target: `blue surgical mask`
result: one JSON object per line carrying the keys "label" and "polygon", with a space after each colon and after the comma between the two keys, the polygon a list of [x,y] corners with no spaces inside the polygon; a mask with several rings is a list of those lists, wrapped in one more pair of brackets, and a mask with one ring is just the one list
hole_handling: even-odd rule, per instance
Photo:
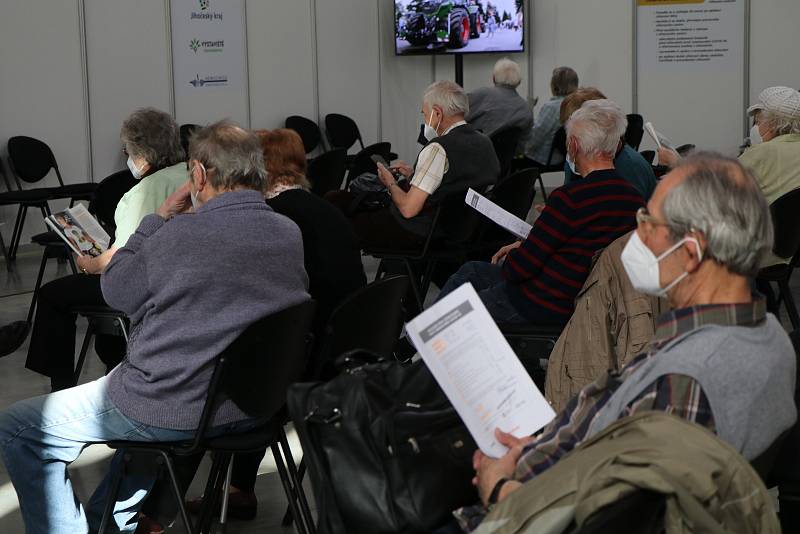
{"label": "blue surgical mask", "polygon": [[575,162],[572,158],[568,151],[567,152],[566,157],[566,161],[572,173],[577,176],[581,176],[577,169]]}

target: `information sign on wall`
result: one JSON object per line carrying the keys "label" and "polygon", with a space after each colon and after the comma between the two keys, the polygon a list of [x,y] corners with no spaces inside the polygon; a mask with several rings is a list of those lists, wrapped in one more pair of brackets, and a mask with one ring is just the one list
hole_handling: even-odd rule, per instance
{"label": "information sign on wall", "polygon": [[173,61],[173,76],[176,116],[178,122],[203,124],[229,117],[242,125],[247,125],[249,112],[248,82],[246,60],[246,26],[244,10],[244,0],[170,0]]}

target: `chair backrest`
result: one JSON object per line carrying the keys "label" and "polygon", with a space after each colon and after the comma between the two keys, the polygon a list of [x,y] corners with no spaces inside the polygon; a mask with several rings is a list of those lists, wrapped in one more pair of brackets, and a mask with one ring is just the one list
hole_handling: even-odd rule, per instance
{"label": "chair backrest", "polygon": [[197,130],[202,128],[202,125],[188,123],[180,126],[179,130],[180,140],[183,149],[188,159],[188,152],[189,142],[192,134]]}
{"label": "chair backrest", "polygon": [[[20,180],[32,184],[40,181],[54,168],[60,185],[64,186],[53,152],[47,144],[40,140],[26,136],[14,136],[9,139],[7,145],[9,161],[15,176]],[[18,187],[22,188],[18,182]]]}
{"label": "chair backrest", "polygon": [[[794,426],[781,436],[775,443],[779,443],[779,450],[774,452],[774,447],[770,447],[767,452],[753,462],[754,466],[759,473],[763,475],[762,470],[765,466],[763,456],[773,454],[771,465],[770,475],[766,477],[768,486],[788,484],[795,488],[795,494],[800,485],[800,463],[797,455],[800,448],[800,425],[796,422]],[[796,370],[798,374],[795,387],[795,406],[800,408],[800,330],[794,330],[789,336],[798,359]],[[780,491],[782,498],[784,492]]]}
{"label": "chair backrest", "polygon": [[498,183],[492,191],[491,198],[494,203],[518,217],[524,220],[532,206],[536,191],[536,186],[540,173],[539,169],[533,168],[529,168],[517,172]]}
{"label": "chair backrest", "polygon": [[340,189],[346,173],[346,149],[333,149],[315,158],[309,163],[307,171],[307,177],[311,184],[311,191],[320,196],[324,196],[327,192]]}
{"label": "chair backrest", "polygon": [[636,114],[628,114],[627,117],[628,123],[626,131],[624,135],[625,142],[635,150],[638,150],[642,140],[644,131],[643,127],[644,123],[642,115]]}
{"label": "chair backrest", "polygon": [[554,164],[557,153],[562,157],[566,156],[567,149],[566,146],[567,139],[565,127],[561,127],[555,132],[548,159],[547,166],[551,166]]}
{"label": "chair backrest", "polygon": [[783,258],[787,258],[791,257],[800,250],[800,215],[800,188],[789,192],[780,197],[771,204],[770,209],[773,221],[775,232],[775,239],[773,249],[776,256]]}
{"label": "chair backrest", "polygon": [[387,142],[380,142],[368,146],[357,153],[347,174],[346,185],[350,183],[355,178],[361,174],[366,173],[377,173],[377,166],[371,158],[374,155],[380,155],[388,162],[390,159],[391,147],[391,143]]}
{"label": "chair backrest", "polygon": [[518,128],[509,128],[496,133],[490,137],[500,165],[500,177],[502,178],[508,175],[518,143],[523,131]]}
{"label": "chair backrest", "polygon": [[116,227],[114,217],[117,205],[123,196],[134,186],[138,183],[131,173],[128,169],[124,169],[108,176],[99,183],[93,194],[89,207],[89,211],[94,214],[97,219],[110,235],[113,237]]}
{"label": "chair backrest", "polygon": [[314,301],[308,300],[260,319],[252,324],[227,348],[220,354],[211,385],[209,397],[211,406],[207,400],[203,413],[204,418],[207,410],[212,413],[214,399],[220,391],[236,403],[239,408],[252,416],[271,417],[284,405],[288,386],[301,378],[307,365],[311,338],[311,328],[315,307]]}
{"label": "chair backrest", "polygon": [[315,360],[309,370],[309,379],[318,379],[325,364],[350,351],[365,351],[384,357],[390,357],[401,332],[404,318],[403,300],[409,287],[409,278],[403,274],[384,278],[371,283],[346,298],[331,314],[315,355]]}
{"label": "chair backrest", "polygon": [[316,149],[320,144],[322,139],[322,134],[316,122],[301,116],[294,115],[286,118],[284,124],[286,128],[291,129],[298,133],[302,140],[306,154],[310,153]]}
{"label": "chair backrest", "polygon": [[364,146],[358,127],[354,120],[344,115],[332,113],[325,116],[325,127],[327,137],[332,148],[342,148],[346,150],[350,149],[357,140],[363,150]]}

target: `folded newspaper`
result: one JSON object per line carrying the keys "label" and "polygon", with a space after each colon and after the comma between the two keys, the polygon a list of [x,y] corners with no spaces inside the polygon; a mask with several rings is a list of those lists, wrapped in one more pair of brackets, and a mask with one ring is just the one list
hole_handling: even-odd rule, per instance
{"label": "folded newspaper", "polygon": [[666,148],[671,150],[675,150],[674,146],[668,138],[656,130],[655,129],[651,122],[646,122],[644,126],[645,131],[650,135],[659,148]]}
{"label": "folded newspaper", "polygon": [[519,238],[523,240],[527,238],[532,228],[532,226],[478,193],[470,187],[466,195],[465,203],[497,224]]}
{"label": "folded newspaper", "polygon": [[110,242],[110,237],[98,222],[82,204],[77,204],[71,208],[52,214],[45,219],[46,224],[59,235],[76,254],[81,255],[98,256],[108,249]]}

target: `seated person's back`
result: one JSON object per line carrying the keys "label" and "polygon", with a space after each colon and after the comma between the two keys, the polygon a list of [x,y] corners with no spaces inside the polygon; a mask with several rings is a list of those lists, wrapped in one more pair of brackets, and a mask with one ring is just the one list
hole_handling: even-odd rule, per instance
{"label": "seated person's back", "polygon": [[493,71],[493,87],[482,87],[469,93],[469,112],[465,118],[468,123],[488,136],[509,129],[518,129],[526,133],[533,125],[533,117],[532,112],[524,98],[518,94],[517,89],[521,82],[519,64],[507,58],[502,58],[496,62]]}

